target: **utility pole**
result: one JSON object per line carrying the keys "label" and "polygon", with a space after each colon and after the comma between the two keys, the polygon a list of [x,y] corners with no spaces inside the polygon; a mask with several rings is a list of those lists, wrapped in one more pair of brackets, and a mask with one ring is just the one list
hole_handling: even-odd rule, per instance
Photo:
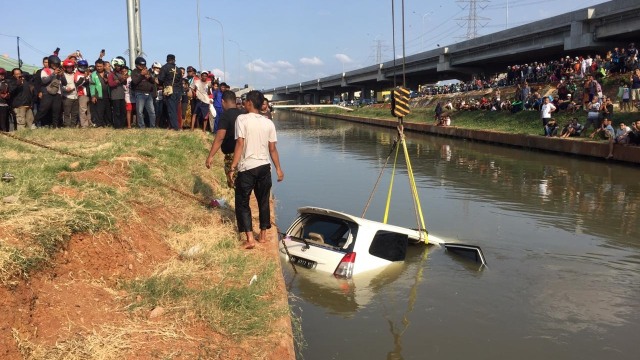
{"label": "utility pole", "polygon": [[199,0],[196,0],[197,12],[197,20],[198,40],[198,53],[199,67],[199,71],[203,71],[202,65],[201,46],[201,38],[200,21]]}
{"label": "utility pole", "polygon": [[506,16],[505,25],[505,29],[508,29],[508,25],[509,9],[509,0],[507,0],[506,3]]}
{"label": "utility pole", "polygon": [[17,48],[18,64],[18,68],[21,69],[22,63],[20,52],[20,38],[21,37],[17,36]]}
{"label": "utility pole", "polygon": [[126,0],[127,10],[128,35],[129,47],[129,60],[132,67],[135,62],[135,58],[142,55],[142,46],[141,25],[140,4],[140,0]]}

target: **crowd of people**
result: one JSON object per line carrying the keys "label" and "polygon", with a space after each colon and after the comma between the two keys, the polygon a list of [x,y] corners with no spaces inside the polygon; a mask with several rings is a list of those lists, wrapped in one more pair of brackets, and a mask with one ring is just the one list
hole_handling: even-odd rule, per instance
{"label": "crowd of people", "polygon": [[[602,57],[600,55],[572,58],[568,56],[557,61],[509,66],[506,72],[496,77],[493,81],[475,80],[470,83],[446,85],[437,89],[429,88],[432,93],[449,93],[467,89],[478,90],[486,88],[494,88],[490,95],[477,98],[460,96],[437,103],[435,110],[435,125],[448,126],[451,120],[448,111],[470,111],[477,110],[518,112],[523,111],[538,111],[542,120],[544,135],[550,137],[557,136],[563,138],[583,136],[608,140],[610,144],[609,158],[613,153],[613,144],[625,144],[640,145],[640,122],[632,122],[630,127],[621,122],[617,131],[612,125],[614,110],[613,99],[602,92],[601,79],[614,74],[620,79],[616,99],[619,112],[631,112],[640,108],[640,71],[637,58],[638,54],[635,44],[631,43],[627,49],[616,48]],[[572,115],[587,113],[583,122],[575,115],[565,124],[560,124],[552,117],[560,112],[566,112]],[[531,88],[530,83],[542,83],[555,84],[555,92],[551,95],[539,93],[541,87]],[[500,86],[516,86],[512,97],[506,98],[501,95]]]}
{"label": "crowd of people", "polygon": [[[252,89],[240,98],[225,84],[206,71],[198,72],[191,65],[185,69],[177,66],[175,55],[167,55],[165,64],[154,63],[149,67],[144,57],[137,57],[131,69],[124,58],[118,56],[109,62],[104,60],[104,49],[91,66],[78,51],[61,60],[57,48],[54,54],[43,59],[43,67],[33,74],[23,73],[18,67],[9,74],[0,67],[0,131],[41,127],[64,128],[112,127],[116,129],[161,127],[180,131],[184,126],[209,128],[216,134],[205,164],[210,169],[215,154],[220,150],[224,153],[224,165],[228,186],[235,189],[235,208],[238,231],[245,236],[245,249],[253,249],[257,242],[267,242],[266,232],[271,226],[269,197],[271,186],[271,162],[275,167],[278,182],[284,178],[276,146],[277,138],[268,101],[261,92]],[[257,240],[253,234],[252,216],[249,201],[251,193],[255,194],[258,203],[260,232]]]}
{"label": "crowd of people", "polygon": [[518,64],[507,66],[504,72],[498,73],[491,77],[479,77],[467,82],[462,82],[440,85],[429,85],[420,87],[419,94],[424,95],[452,94],[521,84],[525,81],[529,83],[556,83],[562,79],[569,81],[584,79],[591,73],[597,81],[611,74],[633,72],[638,68],[638,50],[634,43],[630,43],[627,48],[615,48],[603,55],[597,54],[593,57],[590,55],[573,57],[569,56],[562,57],[557,60]]}
{"label": "crowd of people", "polygon": [[[222,94],[230,87],[207,71],[198,72],[191,65],[186,68],[176,66],[175,55],[167,55],[165,65],[155,62],[149,66],[145,58],[137,57],[131,67],[127,66],[126,60],[119,55],[110,61],[104,60],[105,52],[101,52],[98,58],[91,64],[77,51],[61,59],[57,48],[53,54],[42,59],[43,67],[31,75],[18,68],[11,69],[11,73],[0,67],[0,130],[5,132],[27,128],[89,127],[138,128],[153,128],[158,127],[176,130],[196,127],[215,132],[223,111]],[[269,116],[263,106],[263,113]],[[241,101],[237,106],[242,107]]]}

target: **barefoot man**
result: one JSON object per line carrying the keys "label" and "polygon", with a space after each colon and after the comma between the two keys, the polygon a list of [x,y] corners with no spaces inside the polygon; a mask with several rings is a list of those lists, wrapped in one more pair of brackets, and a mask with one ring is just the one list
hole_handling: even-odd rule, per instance
{"label": "barefoot man", "polygon": [[236,146],[230,172],[238,172],[235,181],[235,209],[238,231],[246,235],[245,249],[251,249],[255,247],[255,241],[253,233],[251,210],[249,204],[250,193],[254,192],[258,203],[260,232],[258,242],[266,242],[266,230],[271,228],[270,211],[270,206],[269,202],[272,183],[270,158],[276,169],[278,183],[283,180],[284,174],[281,168],[276,144],[277,140],[274,122],[258,113],[265,99],[261,92],[254,90],[248,93],[244,104],[247,114],[238,115],[235,130]]}

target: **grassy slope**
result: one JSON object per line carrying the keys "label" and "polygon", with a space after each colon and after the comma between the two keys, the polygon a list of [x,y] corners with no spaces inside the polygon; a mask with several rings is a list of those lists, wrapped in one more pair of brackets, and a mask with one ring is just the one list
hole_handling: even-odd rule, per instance
{"label": "grassy slope", "polygon": [[[518,134],[543,135],[539,112],[535,111],[525,111],[514,114],[506,112],[474,111],[454,111],[450,112],[453,126],[466,128],[498,131]],[[432,123],[435,110],[435,105],[439,99],[450,99],[450,95],[439,95],[430,98],[426,101],[412,101],[411,114],[404,118],[406,122],[427,123]],[[375,118],[395,120],[388,109],[377,107],[367,106],[358,108],[350,112],[336,108],[327,108],[317,109],[318,112],[370,118]],[[567,123],[572,117],[576,117],[584,124],[587,112],[579,111],[574,114],[570,114],[566,112],[559,112],[553,115],[561,126]],[[636,113],[614,113],[613,125],[615,129],[620,122],[627,124],[640,118]],[[604,92],[614,99],[617,92],[618,78],[607,79],[604,83]],[[457,94],[452,97],[472,97],[479,98],[485,94],[491,94],[491,89],[464,94]],[[503,97],[511,97],[513,93],[513,88],[501,88]],[[541,93],[553,92],[554,88],[545,87]]]}
{"label": "grassy slope", "polygon": [[[122,358],[140,351],[134,340],[145,324],[150,310],[159,307],[169,310],[163,317],[165,324],[184,329],[201,326],[211,333],[222,334],[226,341],[211,345],[209,350],[223,357],[266,357],[273,350],[259,342],[242,350],[226,350],[224,343],[231,347],[263,338],[265,333],[274,333],[275,320],[287,315],[286,303],[275,301],[283,295],[277,287],[280,275],[277,260],[260,252],[247,252],[239,249],[231,210],[208,210],[192,198],[178,194],[167,187],[173,187],[200,199],[225,198],[232,203],[233,191],[218,185],[224,182],[221,156],[217,157],[212,171],[203,167],[209,141],[201,132],[131,131],[97,129],[43,130],[17,132],[18,136],[83,156],[76,158],[0,136],[0,172],[9,171],[16,177],[15,181],[0,184],[0,198],[18,196],[17,204],[0,203],[0,286],[17,296],[26,289],[37,294],[39,289],[31,288],[38,278],[45,278],[60,265],[60,253],[67,250],[78,234],[118,237],[134,226],[151,231],[169,250],[164,262],[145,264],[150,270],[139,276],[125,276],[103,283],[108,274],[98,274],[87,281],[102,283],[101,292],[110,294],[129,325],[108,323],[112,314],[105,314],[104,326],[92,329],[86,335],[56,338],[56,346],[50,346],[24,334],[20,329],[23,324],[1,324],[14,327],[13,337],[22,356],[35,359],[62,356],[66,358]],[[177,348],[141,354],[143,358],[182,358]],[[181,333],[167,332],[156,336],[164,345],[181,338]],[[150,230],[144,226],[162,214],[167,214],[164,225]],[[102,350],[87,357],[86,350],[97,343]],[[247,282],[255,273],[260,280],[250,287]],[[144,252],[127,255],[140,259],[145,257]],[[114,332],[120,334],[117,345],[112,341]],[[185,332],[182,338],[195,339]],[[202,354],[190,353],[186,358]]]}

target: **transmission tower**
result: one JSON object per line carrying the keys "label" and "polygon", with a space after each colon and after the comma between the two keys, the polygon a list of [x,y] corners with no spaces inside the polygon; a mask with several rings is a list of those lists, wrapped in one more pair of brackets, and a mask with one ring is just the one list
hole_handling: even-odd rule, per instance
{"label": "transmission tower", "polygon": [[[467,33],[465,39],[472,39],[478,36],[478,26],[483,27],[487,25],[487,23],[490,19],[482,16],[478,16],[478,8],[484,10],[488,6],[489,0],[456,0],[457,3],[465,5],[460,5],[463,10],[468,7],[469,11],[467,17],[457,18],[456,20],[462,21],[466,22],[467,29]],[[484,21],[484,24],[479,23]]]}

